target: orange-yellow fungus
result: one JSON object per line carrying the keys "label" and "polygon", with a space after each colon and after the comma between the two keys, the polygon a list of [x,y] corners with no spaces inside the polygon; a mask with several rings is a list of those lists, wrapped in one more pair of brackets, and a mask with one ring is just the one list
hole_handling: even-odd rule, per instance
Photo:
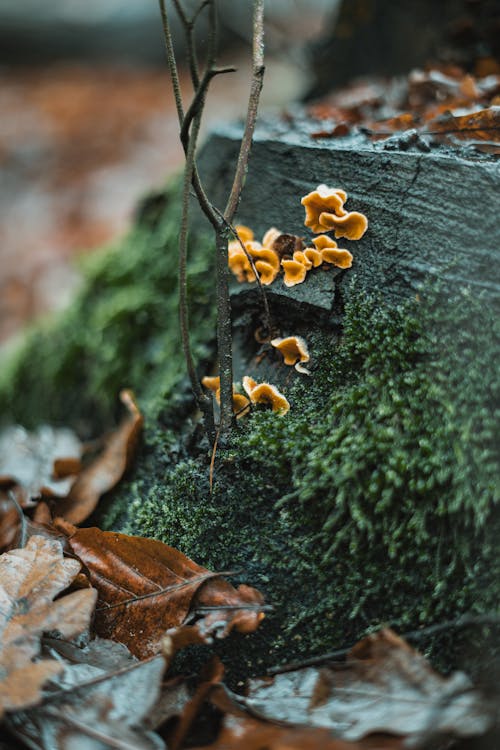
{"label": "orange-yellow fungus", "polygon": [[325,228],[321,222],[320,215],[326,212],[339,216],[343,216],[346,212],[343,207],[348,195],[341,188],[330,188],[323,184],[320,184],[317,189],[311,192],[302,198],[301,202],[305,209],[306,214],[304,224],[308,227],[315,233],[325,232]]}
{"label": "orange-yellow fungus", "polygon": [[281,262],[285,274],[283,279],[285,286],[290,287],[303,282],[307,274],[307,269],[305,265],[299,261],[291,259],[283,259]]}
{"label": "orange-yellow fungus", "polygon": [[298,363],[304,363],[309,361],[310,357],[306,342],[302,337],[296,336],[291,336],[284,338],[276,338],[271,341],[271,345],[281,353],[284,359],[284,363],[290,366],[294,366]]}

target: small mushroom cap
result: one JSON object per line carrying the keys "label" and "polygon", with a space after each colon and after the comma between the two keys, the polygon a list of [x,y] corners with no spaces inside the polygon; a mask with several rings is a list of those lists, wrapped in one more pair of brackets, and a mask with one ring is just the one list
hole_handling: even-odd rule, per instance
{"label": "small mushroom cap", "polygon": [[201,382],[204,387],[216,393],[220,390],[220,376],[204,376]]}
{"label": "small mushroom cap", "polygon": [[279,392],[276,386],[266,383],[255,385],[250,394],[250,399],[253,403],[271,405],[273,412],[280,412],[284,414],[288,412],[290,408],[290,404],[284,395]]}
{"label": "small mushroom cap", "polygon": [[353,258],[352,254],[347,250],[338,248],[337,244],[333,239],[326,235],[320,235],[312,240],[318,251],[320,251],[324,262],[330,263],[340,268],[346,269],[351,267]]}
{"label": "small mushroom cap", "polygon": [[240,283],[246,281],[250,282],[255,281],[255,275],[248,258],[238,241],[229,242],[228,251],[228,266]]}
{"label": "small mushroom cap", "polygon": [[307,269],[304,264],[296,260],[291,260],[283,259],[281,262],[285,274],[283,279],[284,283],[287,287],[291,287],[295,285],[303,282],[307,274]]}
{"label": "small mushroom cap", "polygon": [[281,230],[274,227],[270,227],[264,235],[262,239],[262,246],[272,248],[273,245],[276,239],[282,234]]}
{"label": "small mushroom cap", "polygon": [[327,248],[322,251],[322,257],[325,262],[330,263],[340,268],[345,269],[352,267],[353,256],[348,250],[337,248]]}
{"label": "small mushroom cap", "polygon": [[316,248],[320,252],[326,248],[337,248],[338,246],[336,242],[332,238],[324,234],[322,234],[312,239],[312,241]]}
{"label": "small mushroom cap", "polygon": [[249,376],[244,376],[242,380],[242,384],[243,388],[249,397],[251,397],[251,394],[253,390],[257,385],[257,383],[254,379]]}
{"label": "small mushroom cap", "polygon": [[290,336],[285,338],[276,338],[271,341],[271,345],[280,351],[284,358],[284,364],[292,366],[299,362],[308,362],[310,358],[306,342],[302,337],[296,336]]}
{"label": "small mushroom cap", "polygon": [[244,244],[252,258],[256,261],[259,260],[269,264],[278,274],[280,266],[280,260],[276,252],[269,247],[263,247],[259,244],[254,242]]}
{"label": "small mushroom cap", "polygon": [[239,419],[250,411],[250,400],[243,395],[233,391],[233,397],[232,402],[233,412],[238,420]]}
{"label": "small mushroom cap", "polygon": [[268,285],[272,284],[278,274],[279,268],[275,268],[270,264],[264,261],[259,260],[255,262],[255,267],[259,275],[259,278],[262,285]]}
{"label": "small mushroom cap", "polygon": [[301,263],[305,266],[308,271],[312,268],[312,261],[305,255],[304,251],[296,251],[293,255],[293,260]]}
{"label": "small mushroom cap", "polygon": [[254,232],[248,227],[244,225],[236,225],[235,228],[239,238],[244,243],[248,241],[252,241],[254,238]]}
{"label": "small mushroom cap", "polygon": [[[233,412],[238,419],[249,411],[250,405],[249,400],[243,395],[236,392],[233,385],[233,396],[232,400]],[[206,376],[202,378],[202,385],[208,389],[214,392],[217,403],[220,403],[220,376]]]}
{"label": "small mushroom cap", "polygon": [[317,248],[308,247],[302,252],[312,266],[314,268],[318,267],[322,264],[323,260],[321,252]]}
{"label": "small mushroom cap", "polygon": [[341,188],[330,188],[323,184],[305,196],[300,201],[304,205],[306,214],[304,224],[316,233],[322,232],[326,230],[321,221],[320,217],[323,212],[332,213],[337,216],[343,216],[346,212],[343,207],[348,195]]}
{"label": "small mushroom cap", "polygon": [[330,213],[324,212],[319,215],[319,223],[322,227],[322,231],[328,231],[335,230],[335,237],[338,238],[344,237],[351,240],[359,240],[364,234],[368,226],[368,221],[365,215],[358,212],[351,212],[341,216]]}

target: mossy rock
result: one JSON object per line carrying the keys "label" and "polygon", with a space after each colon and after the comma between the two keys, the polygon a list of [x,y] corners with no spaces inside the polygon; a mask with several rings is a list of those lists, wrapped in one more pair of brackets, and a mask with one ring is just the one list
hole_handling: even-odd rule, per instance
{"label": "mossy rock", "polygon": [[[286,417],[259,410],[240,420],[228,447],[218,451],[212,493],[209,486],[210,447],[200,435],[185,378],[178,333],[175,270],[178,205],[175,187],[144,204],[135,227],[121,243],[90,260],[83,292],[67,313],[31,333],[4,373],[0,386],[1,410],[30,426],[41,420],[75,424],[88,434],[112,423],[118,390],[125,385],[134,388],[147,418],[144,442],[132,474],[102,504],[94,521],[105,527],[162,539],[213,570],[240,570],[236,578],[261,588],[273,609],[256,635],[230,638],[220,646],[233,676],[262,672],[268,665],[345,646],[374,627],[388,622],[401,632],[468,614],[496,611],[500,570],[496,426],[499,410],[499,386],[495,362],[500,352],[498,313],[492,301],[466,288],[425,286],[396,303],[352,283],[349,272],[336,273],[329,313],[318,317],[292,305],[285,324],[283,302],[272,310],[286,328],[296,324],[307,337],[313,357],[311,378],[287,375],[282,383],[292,407]],[[214,362],[213,251],[209,237],[193,232],[190,254],[193,347],[203,375]],[[464,662],[464,655],[486,648],[485,632],[477,628],[419,644],[439,654],[444,667]],[[245,348],[260,315],[257,296],[238,313],[236,343],[242,372]],[[270,354],[257,367],[255,343],[247,355],[247,367],[278,369]]]}

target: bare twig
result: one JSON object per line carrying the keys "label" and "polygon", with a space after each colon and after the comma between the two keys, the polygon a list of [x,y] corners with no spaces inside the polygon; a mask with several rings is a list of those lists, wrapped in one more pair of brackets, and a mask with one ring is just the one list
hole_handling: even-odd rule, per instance
{"label": "bare twig", "polygon": [[20,548],[25,548],[27,541],[27,526],[26,517],[13,491],[9,489],[8,495],[9,499],[13,504],[19,517],[20,527],[19,539],[18,546]]}
{"label": "bare twig", "polygon": [[[422,640],[443,631],[478,626],[500,626],[500,614],[494,613],[488,613],[483,615],[464,615],[454,620],[447,621],[416,630],[401,634],[400,636],[403,640],[416,641]],[[348,647],[299,661],[269,669],[267,674],[272,675],[293,671],[307,667],[316,666],[345,657],[350,652],[352,647]]]}
{"label": "bare twig", "polygon": [[216,208],[215,209],[223,222],[233,235],[236,240],[238,241],[251,267],[256,279],[262,299],[264,309],[265,323],[266,326],[270,331],[272,326],[269,306],[266,294],[261,281],[259,272],[257,271],[253,257],[250,254],[239,236],[235,227],[230,221],[226,219],[222,213]]}
{"label": "bare twig", "polygon": [[[234,68],[216,68],[217,40],[217,17],[215,0],[202,0],[192,18],[188,18],[180,0],[172,0],[186,38],[187,55],[194,95],[188,109],[184,110],[177,66],[165,0],[159,0],[161,10],[168,64],[172,80],[180,129],[180,136],[186,158],[183,189],[181,229],[179,239],[179,260],[180,314],[182,343],[192,388],[199,406],[204,414],[206,429],[212,439],[214,434],[213,417],[208,417],[208,399],[204,396],[197,377],[189,340],[187,281],[187,239],[189,212],[189,185],[193,185],[200,206],[214,228],[216,243],[217,335],[220,375],[220,417],[219,434],[222,439],[228,433],[234,421],[232,406],[232,339],[227,240],[229,231],[234,232],[231,223],[238,204],[246,171],[255,124],[264,70],[263,59],[263,16],[264,0],[254,0],[253,41],[253,74],[245,128],[232,187],[225,211],[221,213],[210,201],[200,180],[195,158],[196,146],[207,90],[212,79],[217,75],[235,70]],[[194,35],[195,24],[203,8],[208,8],[208,46],[205,70],[200,74]],[[249,259],[261,289],[267,321],[270,321],[268,304],[253,259]]]}
{"label": "bare twig", "polygon": [[232,221],[238,205],[246,173],[252,140],[257,116],[258,105],[263,82],[264,70],[264,0],[254,0],[253,32],[252,79],[245,127],[238,158],[236,171],[230,195],[223,215],[230,221]]}

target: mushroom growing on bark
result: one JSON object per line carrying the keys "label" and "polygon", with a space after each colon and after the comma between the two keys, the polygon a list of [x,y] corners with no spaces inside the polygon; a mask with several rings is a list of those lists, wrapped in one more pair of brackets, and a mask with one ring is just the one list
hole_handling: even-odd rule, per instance
{"label": "mushroom growing on bark", "polygon": [[320,235],[312,240],[318,251],[321,252],[322,260],[325,262],[330,263],[340,268],[345,269],[350,268],[352,265],[353,256],[348,250],[339,248],[336,242],[327,235]]}
{"label": "mushroom growing on bark", "polygon": [[301,201],[305,208],[306,214],[304,224],[316,233],[334,230],[337,238],[343,237],[353,240],[360,239],[364,234],[368,225],[368,220],[364,215],[358,212],[348,212],[343,208],[348,195],[341,188],[330,188],[323,184],[315,190],[303,197]]}
{"label": "mushroom growing on bark", "polygon": [[246,376],[243,379],[243,387],[249,397],[251,402],[257,404],[262,404],[271,406],[273,412],[277,412],[284,414],[288,412],[290,408],[290,404],[284,395],[279,392],[276,386],[266,383],[258,384],[252,377]]}
{"label": "mushroom growing on bark", "polygon": [[285,365],[294,366],[297,371],[306,374],[310,374],[308,370],[302,365],[310,360],[310,356],[308,350],[306,342],[302,337],[296,336],[290,336],[285,338],[276,338],[270,341],[271,345],[279,351],[283,355]]}

